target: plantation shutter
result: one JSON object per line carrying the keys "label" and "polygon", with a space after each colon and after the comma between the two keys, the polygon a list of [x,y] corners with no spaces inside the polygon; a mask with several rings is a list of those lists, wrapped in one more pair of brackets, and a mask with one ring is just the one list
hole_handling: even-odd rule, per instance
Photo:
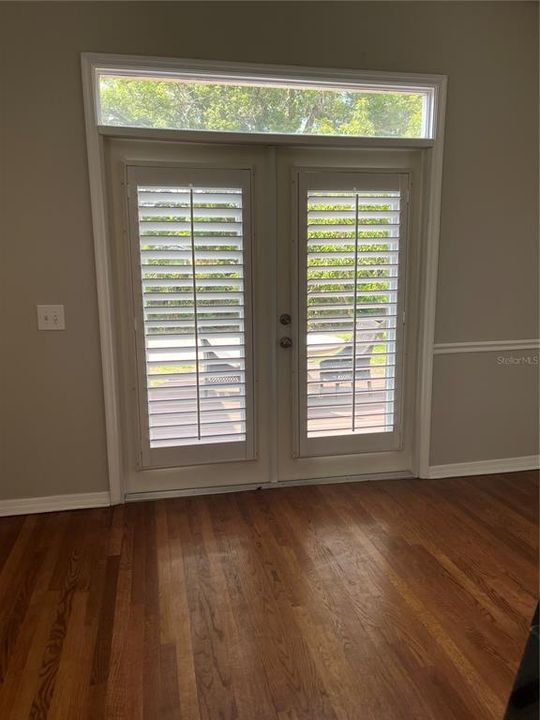
{"label": "plantation shutter", "polygon": [[[146,182],[144,169],[136,169],[131,197],[136,213],[136,245],[134,249],[139,308],[139,361],[141,381],[140,406],[143,419],[143,455],[149,465],[207,462],[248,457],[251,438],[251,349],[249,295],[249,188],[244,171],[237,171],[236,183],[219,184],[219,170],[213,176],[203,171],[184,171],[178,183]],[[172,169],[162,169],[162,176],[171,177]]]}
{"label": "plantation shutter", "polygon": [[401,391],[402,314],[404,199],[403,180],[398,176],[343,175],[326,177],[321,173],[306,180],[302,201],[304,206],[304,240],[301,262],[305,291],[303,300],[301,358],[304,451],[308,454],[324,454],[327,448],[345,452],[391,449],[399,442],[399,414]]}

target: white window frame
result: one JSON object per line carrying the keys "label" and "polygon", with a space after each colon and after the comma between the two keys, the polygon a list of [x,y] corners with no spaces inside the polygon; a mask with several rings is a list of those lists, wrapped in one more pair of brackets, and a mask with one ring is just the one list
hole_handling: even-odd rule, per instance
{"label": "white window frame", "polygon": [[[124,502],[125,498],[120,421],[120,402],[115,343],[112,275],[109,238],[109,225],[104,138],[111,137],[169,140],[188,142],[251,143],[270,145],[375,148],[416,148],[424,150],[425,184],[422,195],[424,220],[422,233],[423,259],[421,276],[420,331],[418,354],[417,411],[414,454],[411,473],[427,478],[429,463],[435,312],[439,239],[446,94],[447,77],[442,75],[309,68],[91,53],[83,53],[81,57],[82,77],[94,242],[104,393],[110,497],[111,504]],[[146,73],[192,73],[266,78],[270,77],[309,82],[413,88],[429,86],[433,88],[433,104],[431,137],[418,139],[365,137],[281,135],[202,131],[165,130],[98,125],[96,73],[101,69]]]}
{"label": "white window frame", "polygon": [[[268,87],[287,87],[303,89],[356,91],[360,93],[396,92],[425,94],[422,122],[422,138],[387,138],[375,136],[378,140],[397,139],[433,140],[437,131],[437,120],[435,110],[437,102],[437,86],[427,78],[431,76],[389,73],[368,73],[352,71],[333,71],[308,68],[290,68],[282,66],[269,66],[187,60],[175,61],[173,66],[169,60],[149,57],[145,66],[136,60],[134,65],[127,57],[122,67],[112,66],[105,62],[94,66],[93,71],[95,116],[99,127],[127,129],[134,131],[141,129],[162,133],[164,129],[142,128],[135,126],[108,125],[100,123],[101,105],[99,78],[108,75],[153,80],[178,80],[234,84],[234,79],[239,84],[259,83]],[[251,142],[289,143],[292,136],[303,144],[313,144],[313,138],[338,140],[343,137],[348,145],[351,137],[363,137],[359,136],[301,134],[265,133],[246,133],[231,131],[176,129],[165,129],[170,132],[196,134],[201,140],[208,141],[207,135],[219,136],[220,143],[233,136],[252,137]]]}

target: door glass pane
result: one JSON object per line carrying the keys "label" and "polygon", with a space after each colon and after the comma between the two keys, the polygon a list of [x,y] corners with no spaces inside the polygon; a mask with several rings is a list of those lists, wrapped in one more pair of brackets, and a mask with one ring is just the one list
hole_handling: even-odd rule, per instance
{"label": "door glass pane", "polygon": [[246,441],[246,359],[243,201],[242,188],[137,186],[140,253],[140,275],[144,324],[145,371],[150,448]]}
{"label": "door glass pane", "polygon": [[309,190],[307,194],[306,313],[306,413],[308,438],[369,433],[393,432],[395,428],[396,331],[399,273],[400,211],[400,191],[339,191]]}

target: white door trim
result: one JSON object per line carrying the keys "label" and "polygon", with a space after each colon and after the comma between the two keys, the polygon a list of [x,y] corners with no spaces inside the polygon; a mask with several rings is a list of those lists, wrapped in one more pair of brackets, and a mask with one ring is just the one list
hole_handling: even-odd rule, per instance
{"label": "white door trim", "polygon": [[[124,502],[125,494],[120,423],[120,404],[118,374],[114,329],[114,311],[111,263],[109,244],[109,219],[104,154],[104,129],[97,125],[95,82],[95,69],[105,61],[108,67],[125,67],[128,60],[134,67],[144,59],[145,67],[159,67],[172,61],[158,58],[146,58],[82,53],[81,64],[93,229],[102,364],[110,499],[111,504]],[[418,383],[416,443],[412,471],[415,475],[426,476],[429,470],[429,461],[434,334],[442,179],[446,90],[447,78],[440,75],[420,75],[393,73],[363,73],[352,71],[307,68],[302,70],[313,77],[348,77],[423,81],[434,83],[436,95],[435,135],[430,147],[425,148],[426,180],[423,190],[424,213],[426,218],[423,236],[425,259],[421,274],[422,278]],[[350,138],[350,145],[356,147],[389,147],[389,141],[366,138]],[[391,144],[395,147],[410,147],[410,142],[395,139]],[[246,142],[241,134],[234,134],[230,142]],[[174,131],[167,131],[167,140],[175,139]],[[333,147],[333,139],[326,137],[326,146]],[[244,65],[252,70],[269,66]],[[135,131],[126,129],[125,136],[133,136]],[[282,73],[292,72],[292,68],[281,68]],[[292,146],[298,138],[290,137],[289,142]],[[269,144],[268,138],[264,136],[260,141]],[[136,136],[144,137],[144,131]],[[338,144],[344,145],[341,137]],[[235,64],[237,70],[242,64]],[[228,64],[217,63],[223,67]]]}
{"label": "white door trim", "polygon": [[437,133],[433,147],[425,158],[427,167],[424,176],[423,201],[425,205],[422,211],[426,225],[423,234],[424,264],[420,271],[421,293],[421,307],[419,321],[418,374],[417,383],[417,415],[416,444],[411,471],[419,477],[428,477],[430,456],[432,397],[433,362],[438,272],[442,187],[446,99],[446,77],[439,88],[436,123]]}
{"label": "white door trim", "polygon": [[103,383],[110,504],[124,503],[124,493],[122,459],[122,443],[120,423],[120,409],[119,386],[117,375],[117,362],[114,335],[114,315],[111,260],[109,248],[108,214],[103,141],[97,130],[94,86],[93,81],[93,64],[89,57],[83,54],[82,59],[82,80],[85,120],[89,179],[94,246]]}

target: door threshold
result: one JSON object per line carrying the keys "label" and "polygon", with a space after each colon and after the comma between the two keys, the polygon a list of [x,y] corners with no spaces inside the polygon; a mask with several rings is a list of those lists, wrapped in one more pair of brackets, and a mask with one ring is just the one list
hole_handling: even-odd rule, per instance
{"label": "door threshold", "polygon": [[374,473],[359,475],[353,475],[293,480],[286,480],[273,482],[218,486],[211,486],[199,488],[189,488],[170,490],[125,493],[125,502],[129,503],[172,498],[230,493],[258,490],[266,490],[287,487],[364,482],[367,481],[412,479],[417,476],[408,471],[396,471],[384,473]]}

